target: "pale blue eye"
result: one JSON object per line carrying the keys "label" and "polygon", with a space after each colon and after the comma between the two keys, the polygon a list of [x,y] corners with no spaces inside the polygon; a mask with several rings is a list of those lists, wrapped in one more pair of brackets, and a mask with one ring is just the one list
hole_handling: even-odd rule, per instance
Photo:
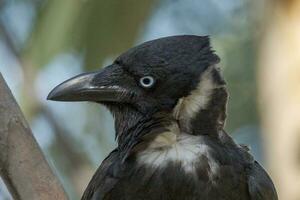
{"label": "pale blue eye", "polygon": [[154,78],[151,76],[145,76],[139,79],[141,80],[139,81],[141,86],[145,88],[149,88],[153,86],[155,81],[154,82]]}

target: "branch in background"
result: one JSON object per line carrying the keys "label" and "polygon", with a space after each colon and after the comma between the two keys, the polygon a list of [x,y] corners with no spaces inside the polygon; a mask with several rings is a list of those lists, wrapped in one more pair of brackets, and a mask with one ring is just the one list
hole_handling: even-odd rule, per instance
{"label": "branch in background", "polygon": [[[4,41],[6,45],[11,52],[19,63],[23,70],[24,76],[24,82],[27,84],[23,84],[24,88],[24,96],[23,101],[26,101],[24,106],[27,113],[27,119],[31,120],[35,115],[41,114],[46,117],[48,121],[54,130],[55,134],[55,142],[54,146],[64,153],[54,157],[52,160],[62,160],[65,162],[63,163],[58,162],[57,165],[61,168],[60,171],[65,171],[67,176],[75,186],[76,191],[75,191],[77,195],[81,195],[91,175],[91,164],[86,154],[75,149],[74,140],[70,137],[71,135],[66,129],[61,126],[53,114],[45,105],[41,104],[32,88],[34,88],[34,81],[36,78],[37,73],[34,67],[30,65],[28,61],[22,57],[18,50],[15,46],[13,39],[10,35],[7,29],[0,19],[0,33],[2,33]],[[62,169],[68,166],[68,169]],[[83,176],[78,176],[81,174]]]}
{"label": "branch in background", "polygon": [[58,160],[60,159],[64,161],[64,163],[57,162],[57,164],[66,174],[69,179],[71,179],[72,183],[74,186],[75,192],[77,196],[81,196],[85,188],[93,173],[92,164],[87,155],[86,152],[81,151],[80,148],[75,148],[78,146],[76,140],[72,139],[71,134],[63,127],[60,124],[52,112],[46,106],[42,106],[39,112],[45,117],[52,127],[54,131],[55,135],[55,139],[54,148],[60,152],[63,152],[63,154],[59,154],[54,160]]}
{"label": "branch in background", "polygon": [[38,199],[48,200],[56,199],[60,199],[62,200],[67,199],[65,192],[58,180],[51,170],[30,130],[30,129],[21,112],[21,111],[4,80],[0,73],[0,152],[0,174],[11,194],[15,200]]}
{"label": "branch in background", "polygon": [[3,37],[3,40],[5,43],[16,57],[19,57],[19,52],[14,44],[12,39],[11,39],[10,35],[2,21],[1,19],[0,21],[0,32]]}

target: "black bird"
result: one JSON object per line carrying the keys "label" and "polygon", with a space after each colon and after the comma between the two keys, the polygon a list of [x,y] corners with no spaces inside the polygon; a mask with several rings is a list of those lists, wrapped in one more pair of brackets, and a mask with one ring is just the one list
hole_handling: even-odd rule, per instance
{"label": "black bird", "polygon": [[162,38],[144,43],[127,51],[120,56],[109,66],[99,71],[83,74],[70,79],[57,86],[49,95],[47,99],[59,101],[88,101],[97,102],[108,107],[115,119],[116,136],[118,145],[101,164],[84,192],[82,200],[190,200],[278,200],[274,186],[270,178],[263,168],[255,161],[246,148],[235,143],[229,135],[223,130],[226,113],[227,92],[224,81],[217,64],[221,60],[211,49],[208,37],[202,36],[182,35]]}

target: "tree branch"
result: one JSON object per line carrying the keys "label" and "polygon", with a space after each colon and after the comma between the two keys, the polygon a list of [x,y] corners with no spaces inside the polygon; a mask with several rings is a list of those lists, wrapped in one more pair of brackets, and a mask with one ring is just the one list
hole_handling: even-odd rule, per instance
{"label": "tree branch", "polygon": [[11,194],[15,200],[40,199],[47,200],[58,199],[65,200],[67,197],[59,181],[53,173],[42,153],[22,113],[0,72],[0,174]]}

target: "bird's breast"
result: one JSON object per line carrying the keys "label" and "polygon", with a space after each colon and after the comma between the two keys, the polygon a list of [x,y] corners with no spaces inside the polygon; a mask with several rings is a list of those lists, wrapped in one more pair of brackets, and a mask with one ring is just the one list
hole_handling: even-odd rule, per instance
{"label": "bird's breast", "polygon": [[193,172],[199,161],[204,156],[207,160],[211,170],[217,170],[217,164],[212,155],[213,150],[206,142],[204,136],[195,136],[187,134],[182,133],[178,134],[171,132],[167,132],[159,135],[153,140],[147,148],[137,154],[137,160],[139,164],[144,165],[148,167],[163,168],[172,163],[177,164],[182,167],[184,171],[189,172]]}

